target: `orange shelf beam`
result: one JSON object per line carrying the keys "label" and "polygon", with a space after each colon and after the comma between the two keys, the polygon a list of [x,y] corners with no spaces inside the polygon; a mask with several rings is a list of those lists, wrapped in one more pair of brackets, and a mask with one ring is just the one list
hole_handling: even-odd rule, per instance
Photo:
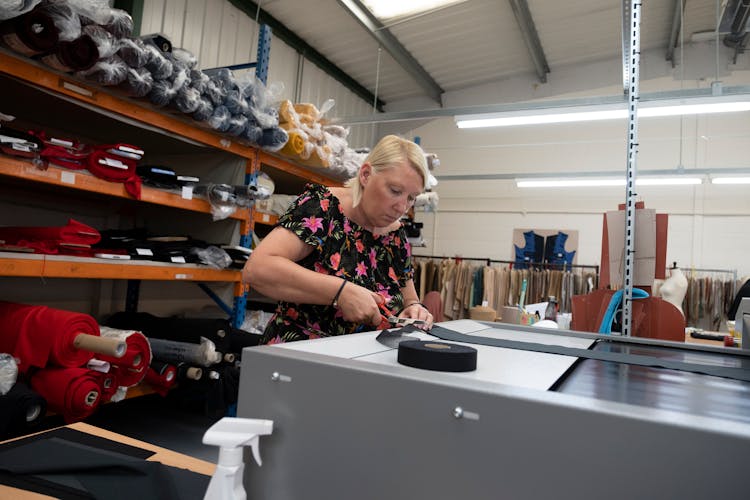
{"label": "orange shelf beam", "polygon": [[106,261],[102,259],[53,255],[21,254],[2,252],[0,256],[0,276],[66,278],[180,281],[196,281],[241,282],[241,274],[240,270],[218,270],[195,265],[169,264],[150,261],[126,261],[120,260]]}

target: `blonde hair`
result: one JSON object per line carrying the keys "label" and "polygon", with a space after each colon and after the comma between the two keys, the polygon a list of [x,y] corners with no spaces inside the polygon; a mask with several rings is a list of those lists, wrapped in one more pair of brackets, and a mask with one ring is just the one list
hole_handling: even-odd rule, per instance
{"label": "blonde hair", "polygon": [[[413,142],[394,135],[387,135],[382,138],[372,150],[363,163],[369,163],[375,174],[394,167],[399,163],[405,160],[421,176],[423,183],[423,190],[426,186],[429,173],[423,150],[420,146]],[[357,206],[361,200],[362,194],[362,186],[359,173],[345,184],[351,189],[353,207]]]}

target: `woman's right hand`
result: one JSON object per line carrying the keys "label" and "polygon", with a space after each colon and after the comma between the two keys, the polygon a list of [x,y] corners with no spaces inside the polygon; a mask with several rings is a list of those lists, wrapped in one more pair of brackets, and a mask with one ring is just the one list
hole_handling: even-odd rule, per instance
{"label": "woman's right hand", "polygon": [[342,313],[343,317],[346,321],[376,326],[381,323],[381,316],[379,305],[385,301],[382,296],[363,287],[351,282],[347,282],[341,291],[338,301],[338,306]]}

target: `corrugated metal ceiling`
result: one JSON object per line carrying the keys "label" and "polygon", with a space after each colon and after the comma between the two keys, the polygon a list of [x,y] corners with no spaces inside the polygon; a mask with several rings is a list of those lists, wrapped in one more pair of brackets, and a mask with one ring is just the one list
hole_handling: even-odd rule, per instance
{"label": "corrugated metal ceiling", "polygon": [[[461,4],[395,24],[387,28],[443,91],[456,91],[517,76],[536,76],[536,71],[509,0],[469,0]],[[387,103],[429,95],[386,50],[382,50],[378,66],[378,42],[345,8],[341,0],[269,0],[261,3],[261,7],[361,84]],[[622,59],[621,0],[526,0],[552,75],[561,68],[599,61]],[[660,49],[667,53],[677,0],[644,1],[640,42],[643,50]],[[716,25],[717,0],[684,0],[684,38],[687,43],[692,33],[713,30]],[[613,84],[621,80],[621,75],[613,75]]]}

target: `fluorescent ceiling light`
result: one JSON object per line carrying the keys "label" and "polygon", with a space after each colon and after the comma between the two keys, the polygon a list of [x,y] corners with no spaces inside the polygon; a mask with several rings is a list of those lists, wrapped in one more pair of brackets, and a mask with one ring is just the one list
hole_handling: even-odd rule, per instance
{"label": "fluorescent ceiling light", "polygon": [[[573,122],[619,119],[627,119],[628,113],[625,103],[526,110],[507,112],[465,115],[459,115],[454,118],[458,128],[473,128]],[[732,96],[724,96],[647,101],[639,103],[638,112],[639,118],[658,117],[696,114],[719,113],[750,111],[750,96]]]}
{"label": "fluorescent ceiling light", "polygon": [[[516,185],[520,188],[566,187],[612,187],[625,186],[626,182],[624,178],[595,178],[581,179],[539,178],[537,179],[516,179]],[[676,176],[672,177],[644,177],[636,179],[636,185],[645,186],[665,186],[688,185],[696,185],[702,183],[702,179],[698,177],[689,177]]]}
{"label": "fluorescent ceiling light", "polygon": [[467,0],[362,0],[362,3],[378,18],[382,20],[412,15],[463,2]]}
{"label": "fluorescent ceiling light", "polygon": [[750,184],[750,177],[716,177],[711,180],[712,184]]}

